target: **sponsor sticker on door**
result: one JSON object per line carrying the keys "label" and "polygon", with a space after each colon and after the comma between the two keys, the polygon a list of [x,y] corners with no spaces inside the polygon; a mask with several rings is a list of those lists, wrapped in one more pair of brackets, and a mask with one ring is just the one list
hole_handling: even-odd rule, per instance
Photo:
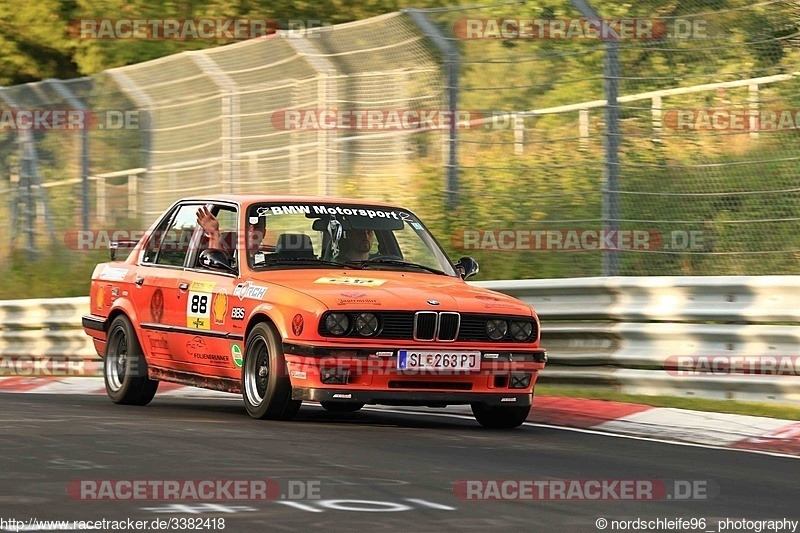
{"label": "sponsor sticker on door", "polygon": [[231,344],[231,356],[234,363],[237,368],[241,368],[243,362],[242,351],[241,347],[237,344]]}

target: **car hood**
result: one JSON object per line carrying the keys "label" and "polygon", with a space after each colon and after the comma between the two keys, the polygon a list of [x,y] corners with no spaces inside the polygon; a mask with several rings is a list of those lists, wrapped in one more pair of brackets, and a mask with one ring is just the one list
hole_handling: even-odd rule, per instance
{"label": "car hood", "polygon": [[252,280],[276,285],[306,294],[321,302],[330,309],[373,309],[415,311],[424,310],[457,311],[464,313],[506,314],[532,316],[531,308],[519,300],[503,294],[470,285],[458,278],[440,275],[402,271],[303,269],[286,270],[253,273]]}

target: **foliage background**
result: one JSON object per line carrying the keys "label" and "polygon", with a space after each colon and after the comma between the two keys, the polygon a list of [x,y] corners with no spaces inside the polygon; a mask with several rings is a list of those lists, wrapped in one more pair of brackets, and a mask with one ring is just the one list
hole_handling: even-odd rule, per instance
{"label": "foliage background", "polygon": [[[626,275],[746,275],[800,273],[800,200],[798,131],[792,129],[751,136],[746,132],[653,130],[650,105],[639,101],[622,107],[621,167],[622,227],[663,232],[702,230],[705,236],[703,253],[624,253],[621,272]],[[599,229],[602,225],[601,202],[604,166],[604,115],[598,110],[591,112],[588,141],[579,139],[577,112],[526,118],[524,152],[515,154],[513,130],[479,129],[462,132],[459,145],[460,182],[458,205],[453,210],[446,205],[441,138],[431,133],[415,137],[419,155],[404,170],[413,177],[413,194],[386,186],[385,199],[400,197],[421,216],[453,258],[469,253],[481,261],[481,279],[595,276],[601,273],[600,252],[539,252],[464,251],[455,246],[449,237],[464,229]],[[10,86],[50,78],[69,79],[97,73],[95,84],[104,84],[102,70],[146,61],[183,51],[227,44],[207,41],[80,41],[68,35],[69,20],[84,18],[156,17],[161,18],[240,17],[323,20],[332,24],[358,20],[408,7],[435,8],[428,14],[446,34],[459,17],[567,18],[581,16],[567,0],[490,4],[471,8],[457,0],[398,1],[249,1],[41,0],[37,2],[7,0],[0,5],[0,85]],[[645,17],[703,19],[710,30],[708,38],[621,42],[620,95],[798,72],[798,8],[795,2],[776,0],[640,0],[624,3],[608,0],[590,2],[603,17]],[[603,42],[587,40],[539,41],[454,41],[461,51],[460,108],[505,112],[536,109],[604,98]],[[105,254],[71,253],[57,240],[34,261],[24,253],[0,252],[0,298],[87,294],[90,269]],[[714,90],[664,100],[664,110],[725,107],[741,109],[752,103],[746,88]],[[760,86],[759,103],[762,108],[800,109],[800,79]],[[96,144],[98,171],[135,167],[139,162],[136,138],[124,141],[131,148],[115,159],[102,158],[118,140],[99,138]],[[75,149],[74,139],[43,141],[39,156],[56,158]],[[75,224],[81,212],[75,197],[53,198],[57,209],[70,213]],[[344,177],[340,189],[358,196],[358,181]],[[0,132],[0,150],[14,148],[12,132]],[[119,227],[145,227],[150,221],[118,220]],[[13,161],[6,160],[0,168],[4,180],[10,175]],[[95,98],[122,98],[109,92],[97,91]]]}

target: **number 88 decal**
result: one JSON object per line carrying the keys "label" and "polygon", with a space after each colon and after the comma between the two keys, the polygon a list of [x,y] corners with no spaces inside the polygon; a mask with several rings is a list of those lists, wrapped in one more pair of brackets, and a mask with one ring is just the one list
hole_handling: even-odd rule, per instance
{"label": "number 88 decal", "polygon": [[206,330],[210,329],[210,304],[211,294],[197,291],[190,291],[187,298],[187,305],[186,309],[187,321],[187,327],[197,329],[201,329]]}
{"label": "number 88 decal", "polygon": [[197,314],[205,315],[207,312],[208,296],[196,294],[192,296],[191,303],[191,312]]}

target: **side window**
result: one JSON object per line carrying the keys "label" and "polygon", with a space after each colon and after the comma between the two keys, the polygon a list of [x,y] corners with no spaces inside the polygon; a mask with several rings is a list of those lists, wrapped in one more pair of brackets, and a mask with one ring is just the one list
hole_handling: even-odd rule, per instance
{"label": "side window", "polygon": [[184,262],[191,240],[193,234],[197,226],[196,219],[196,213],[199,205],[184,205],[179,208],[161,239],[161,243],[155,263],[159,265],[174,266],[183,266]]}
{"label": "side window", "polygon": [[230,254],[233,255],[237,248],[237,226],[238,218],[236,209],[226,207],[220,207],[216,215],[219,224],[220,236],[220,244],[221,248]]}
{"label": "side window", "polygon": [[[216,217],[219,228],[219,242],[218,247],[227,253],[229,259],[235,259],[239,237],[237,232],[238,218],[237,210],[233,207],[223,206],[209,205],[210,212]],[[207,232],[202,232],[198,240],[197,249],[192,250],[189,260],[194,266],[194,268],[204,268],[200,263],[199,258],[200,252],[209,248],[210,244],[210,240]],[[231,266],[236,267],[236,262],[231,260]]]}
{"label": "side window", "polygon": [[149,236],[149,240],[142,256],[142,262],[151,264],[155,263],[158,253],[165,236],[166,231],[174,217],[174,213],[164,219],[156,228],[153,233]]}

